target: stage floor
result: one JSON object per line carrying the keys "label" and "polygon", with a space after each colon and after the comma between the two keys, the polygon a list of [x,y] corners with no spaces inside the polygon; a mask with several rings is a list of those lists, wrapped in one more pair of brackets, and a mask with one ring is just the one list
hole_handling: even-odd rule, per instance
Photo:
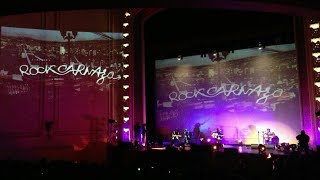
{"label": "stage floor", "polygon": [[[223,151],[226,149],[235,149],[239,152],[238,153],[256,154],[259,154],[259,152],[258,148],[252,148],[252,146],[250,145],[225,145],[224,144],[222,152]],[[266,149],[265,153],[269,154],[270,153],[279,155],[283,155],[286,153],[277,150],[274,148],[266,148]]]}
{"label": "stage floor", "polygon": [[[239,153],[244,154],[259,154],[258,144],[252,145],[246,145],[224,144],[222,148],[217,147],[213,147],[216,145],[212,144],[209,145],[207,144],[196,145],[200,147],[203,146],[212,146],[212,151],[217,151],[222,152],[226,151],[230,152],[230,151]],[[278,151],[275,147],[276,146],[265,145],[265,149],[266,148],[264,153],[268,153],[267,154],[271,153],[277,155],[285,155],[286,153],[282,151]],[[184,149],[188,151],[193,149],[191,145],[187,145]],[[170,146],[169,143],[164,143],[166,148],[167,147]],[[177,148],[178,148],[182,147],[182,144],[180,147],[178,146],[174,146]],[[158,149],[161,150],[161,148],[157,147],[154,149]]]}

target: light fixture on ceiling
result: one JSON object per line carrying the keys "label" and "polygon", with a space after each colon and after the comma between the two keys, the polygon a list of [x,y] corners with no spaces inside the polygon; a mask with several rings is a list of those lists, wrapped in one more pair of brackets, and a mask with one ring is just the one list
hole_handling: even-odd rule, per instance
{"label": "light fixture on ceiling", "polygon": [[311,23],[310,28],[314,29],[318,29],[319,27],[319,23],[315,23],[313,24],[312,25]]}
{"label": "light fixture on ceiling", "polygon": [[125,27],[129,26],[129,23],[125,22],[124,24],[123,22],[123,27]]}
{"label": "light fixture on ceiling", "polygon": [[318,73],[320,73],[320,67],[314,67],[313,69]]}
{"label": "light fixture on ceiling", "polygon": [[125,16],[128,17],[131,15],[129,12],[125,12]]}
{"label": "light fixture on ceiling", "polygon": [[123,37],[128,37],[129,35],[129,33],[123,33]]}

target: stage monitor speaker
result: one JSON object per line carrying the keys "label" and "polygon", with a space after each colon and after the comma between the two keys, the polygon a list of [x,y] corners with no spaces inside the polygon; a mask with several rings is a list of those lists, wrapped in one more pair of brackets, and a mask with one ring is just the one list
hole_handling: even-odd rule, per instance
{"label": "stage monitor speaker", "polygon": [[211,152],[212,150],[212,146],[210,145],[191,145],[191,146],[190,150],[193,151],[200,151]]}
{"label": "stage monitor speaker", "polygon": [[[274,145],[270,144],[265,144],[264,147],[265,145],[266,149],[273,149],[276,147]],[[251,149],[258,149],[259,144],[251,144]]]}
{"label": "stage monitor speaker", "polygon": [[268,145],[265,145],[267,149],[275,149],[275,145],[271,144],[266,144]]}
{"label": "stage monitor speaker", "polygon": [[250,148],[251,146],[251,149],[258,149],[259,144],[251,144]]}
{"label": "stage monitor speaker", "polygon": [[223,149],[224,153],[233,154],[237,154],[238,153],[238,149],[234,148],[224,148],[224,151]]}

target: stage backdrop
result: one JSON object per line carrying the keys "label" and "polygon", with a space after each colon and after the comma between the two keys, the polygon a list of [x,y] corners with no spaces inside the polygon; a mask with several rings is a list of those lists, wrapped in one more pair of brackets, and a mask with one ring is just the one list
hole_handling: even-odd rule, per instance
{"label": "stage backdrop", "polygon": [[[60,145],[80,147],[84,147],[84,142],[100,141],[107,137],[107,120],[115,115],[113,109],[117,107],[117,95],[118,83],[121,78],[121,46],[123,34],[115,32],[85,32],[6,27],[1,27],[0,86],[0,134],[4,137],[11,136],[30,137],[40,137],[47,134],[53,137],[50,139]],[[18,138],[1,138],[2,147],[31,147],[42,146],[47,140],[39,140],[40,142],[27,143]],[[65,137],[59,140],[55,135],[62,135]],[[70,134],[75,135],[68,140]]]}
{"label": "stage backdrop", "polygon": [[294,44],[284,44],[280,45],[268,46],[263,49],[255,48],[237,50],[230,52],[211,53],[201,56],[199,55],[184,57],[180,60],[176,58],[160,60],[156,60],[156,124],[158,133],[168,140],[170,139],[171,131],[179,128],[181,132],[185,129],[192,131],[196,124],[199,124],[203,136],[208,136],[210,132],[220,127],[224,132],[225,136],[225,143],[236,143],[239,139],[246,144],[250,144],[263,143],[262,132],[269,128],[278,136],[281,142],[297,143],[295,136],[300,133],[302,123],[299,93],[298,72],[296,53]]}

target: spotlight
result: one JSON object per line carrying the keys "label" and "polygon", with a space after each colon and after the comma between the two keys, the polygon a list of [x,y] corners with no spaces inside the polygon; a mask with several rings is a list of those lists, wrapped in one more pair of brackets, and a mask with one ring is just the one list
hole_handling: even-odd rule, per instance
{"label": "spotlight", "polygon": [[128,54],[122,54],[123,57],[126,58],[130,55]]}
{"label": "spotlight", "polygon": [[129,43],[125,43],[124,42],[123,47],[128,47],[129,45]]}
{"label": "spotlight", "polygon": [[128,121],[129,121],[129,117],[124,117],[123,119],[125,123]]}
{"label": "spotlight", "polygon": [[126,22],[127,23],[123,23],[123,27],[126,27],[130,24]]}
{"label": "spotlight", "polygon": [[130,75],[123,75],[123,76],[126,80],[129,76]]}
{"label": "spotlight", "polygon": [[124,32],[123,37],[125,37],[129,36],[129,33],[125,33]]}
{"label": "spotlight", "polygon": [[183,58],[180,54],[177,59],[179,60],[179,61],[183,59]]}
{"label": "spotlight", "polygon": [[129,99],[129,96],[123,96],[124,101],[125,100]]}
{"label": "spotlight", "polygon": [[213,148],[213,150],[217,150],[217,145],[214,145]]}
{"label": "spotlight", "polygon": [[315,29],[319,28],[319,23],[314,23],[316,24],[312,24],[311,23],[310,28]]}
{"label": "spotlight", "polygon": [[208,137],[207,142],[210,143],[211,141],[210,137],[209,139]]}
{"label": "spotlight", "polygon": [[319,73],[320,71],[320,67],[314,67],[314,71],[315,71]]}
{"label": "spotlight", "polygon": [[125,89],[128,89],[129,87],[129,85],[123,85],[124,90]]}
{"label": "spotlight", "polygon": [[264,144],[259,144],[258,148],[259,152],[260,153],[264,153],[266,150],[266,146],[262,145]]}
{"label": "spotlight", "polygon": [[131,15],[129,12],[125,12],[125,16],[128,17]]}
{"label": "spotlight", "polygon": [[316,57],[316,58],[320,56],[320,52],[316,52],[311,54],[315,57]]}

